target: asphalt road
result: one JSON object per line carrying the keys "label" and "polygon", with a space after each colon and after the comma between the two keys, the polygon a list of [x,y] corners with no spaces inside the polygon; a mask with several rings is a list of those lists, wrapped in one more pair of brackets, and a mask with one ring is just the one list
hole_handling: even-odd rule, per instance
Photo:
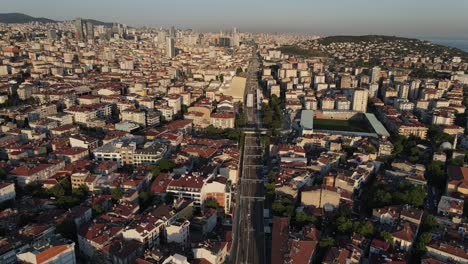
{"label": "asphalt road", "polygon": [[[265,250],[265,240],[263,216],[264,202],[264,190],[262,174],[262,150],[258,132],[253,131],[251,132],[245,132],[245,138],[241,161],[241,173],[237,192],[233,231],[233,245],[231,251],[231,257],[232,263],[241,264],[255,264],[266,263]],[[259,130],[261,126],[257,104],[258,75],[257,74],[259,66],[258,57],[255,55],[250,64],[247,72],[248,76],[246,94],[250,93],[254,93],[254,107],[246,107],[248,124]]]}

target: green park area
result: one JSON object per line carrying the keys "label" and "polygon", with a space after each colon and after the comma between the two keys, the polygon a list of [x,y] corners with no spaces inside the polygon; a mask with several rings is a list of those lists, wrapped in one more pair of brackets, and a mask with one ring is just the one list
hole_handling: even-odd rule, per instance
{"label": "green park area", "polygon": [[308,49],[304,49],[297,46],[291,45],[286,45],[278,48],[282,53],[295,56],[302,57],[326,57],[327,55],[326,53],[319,50]]}
{"label": "green park area", "polygon": [[367,123],[365,121],[351,120],[345,120],[323,119],[314,119],[313,121],[313,125],[314,129],[323,130],[347,131],[352,132],[361,132],[372,133],[373,131],[372,127]]}

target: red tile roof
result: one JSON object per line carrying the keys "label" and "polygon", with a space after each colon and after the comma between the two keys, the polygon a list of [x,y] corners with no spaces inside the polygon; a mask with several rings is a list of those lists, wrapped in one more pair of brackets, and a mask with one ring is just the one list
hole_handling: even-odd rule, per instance
{"label": "red tile roof", "polygon": [[222,112],[220,113],[213,113],[209,116],[212,118],[227,119],[234,119],[235,117],[234,113],[230,112]]}
{"label": "red tile roof", "polygon": [[444,252],[448,254],[463,258],[468,261],[468,252],[465,250],[460,246],[453,245],[441,242],[435,241],[431,241],[433,242],[429,243],[428,247]]}
{"label": "red tile roof", "polygon": [[45,263],[50,260],[69,249],[73,246],[71,245],[62,245],[58,246],[55,246],[47,249],[43,251],[36,255],[36,263],[39,264]]}
{"label": "red tile roof", "polygon": [[272,242],[272,249],[271,264],[283,264],[285,261],[285,256],[288,252],[288,247],[287,243],[289,235],[289,222],[288,218],[284,217],[276,217],[276,215],[273,219]]}
{"label": "red tile roof", "polygon": [[152,183],[151,187],[151,191],[154,193],[165,193],[168,186],[172,179],[173,178],[169,175],[171,174],[164,173],[160,173],[154,180]]}
{"label": "red tile roof", "polygon": [[298,264],[309,263],[315,253],[315,249],[318,243],[317,241],[305,241],[293,240],[291,244],[290,255],[289,254],[290,262],[287,263],[296,264]]}
{"label": "red tile roof", "polygon": [[21,176],[31,176],[43,170],[47,169],[52,166],[54,165],[52,164],[27,164],[29,165],[24,165],[16,168],[10,171],[11,176],[12,175]]}
{"label": "red tile roof", "polygon": [[190,188],[201,189],[204,183],[203,178],[199,176],[195,176],[191,175],[192,176],[182,176],[178,179],[173,180],[169,183],[168,188],[174,187],[179,188]]}

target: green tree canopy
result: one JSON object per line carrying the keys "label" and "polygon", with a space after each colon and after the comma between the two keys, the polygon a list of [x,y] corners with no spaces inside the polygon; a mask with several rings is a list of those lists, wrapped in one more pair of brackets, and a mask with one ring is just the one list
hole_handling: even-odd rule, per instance
{"label": "green tree canopy", "polygon": [[58,184],[48,190],[47,191],[48,194],[54,197],[59,198],[65,195],[65,191],[62,185]]}
{"label": "green tree canopy", "polygon": [[389,243],[393,243],[393,236],[387,231],[382,231],[380,234],[380,235],[382,238],[383,239],[387,242]]}
{"label": "green tree canopy", "polygon": [[346,233],[350,232],[353,228],[353,222],[348,218],[344,216],[339,216],[336,220],[336,222],[335,222],[338,232],[343,233],[343,234]]}
{"label": "green tree canopy", "polygon": [[427,229],[430,230],[439,226],[439,224],[436,219],[434,215],[430,214],[427,214],[424,218],[423,222],[423,226]]}
{"label": "green tree canopy", "polygon": [[62,235],[63,237],[71,240],[77,243],[78,242],[77,235],[77,229],[76,225],[74,221],[70,219],[67,219],[65,220],[56,226],[56,231]]}
{"label": "green tree canopy", "polygon": [[452,159],[448,160],[447,164],[450,165],[454,166],[463,167],[464,165],[464,161],[463,159],[455,158],[456,159]]}
{"label": "green tree canopy", "polygon": [[360,234],[361,235],[366,237],[370,237],[374,232],[374,227],[371,222],[366,222],[364,223],[357,223],[357,225],[355,225],[355,229],[356,233]]}
{"label": "green tree canopy", "polygon": [[0,180],[5,180],[7,175],[4,169],[2,168],[0,168]]}
{"label": "green tree canopy", "polygon": [[173,162],[170,160],[164,159],[160,159],[157,164],[162,172],[170,172],[175,166],[174,162]]}
{"label": "green tree canopy", "polygon": [[428,243],[432,240],[432,234],[429,232],[425,232],[420,235],[418,240],[416,243],[416,249],[419,251],[426,251],[426,247]]}
{"label": "green tree canopy", "polygon": [[319,247],[323,248],[330,247],[334,246],[335,244],[335,239],[331,237],[325,237],[321,239],[320,239],[319,243]]}
{"label": "green tree canopy", "polygon": [[140,191],[139,198],[139,202],[140,210],[144,210],[146,208],[150,205],[152,200],[152,196],[151,192],[145,191],[141,192]]}
{"label": "green tree canopy", "polygon": [[300,212],[296,214],[295,219],[299,224],[302,224],[315,223],[317,222],[317,218],[315,216],[307,214],[308,213],[302,212]]}
{"label": "green tree canopy", "polygon": [[445,185],[446,181],[446,173],[444,169],[444,163],[440,161],[436,161],[432,162],[427,166],[426,175],[427,178],[429,183],[433,185],[437,186],[442,189]]}
{"label": "green tree canopy", "polygon": [[123,196],[123,190],[119,187],[113,188],[111,192],[112,200],[117,201],[119,201]]}

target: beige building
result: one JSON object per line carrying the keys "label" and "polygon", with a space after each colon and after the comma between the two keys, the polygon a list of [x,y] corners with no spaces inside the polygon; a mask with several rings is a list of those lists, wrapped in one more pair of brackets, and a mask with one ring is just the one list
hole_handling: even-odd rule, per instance
{"label": "beige building", "polygon": [[173,108],[174,114],[179,113],[177,112],[181,111],[182,103],[182,97],[179,95],[170,95],[167,99],[168,106]]}
{"label": "beige building", "polygon": [[32,87],[28,85],[21,85],[17,90],[18,97],[22,100],[24,100],[30,98],[32,95]]}
{"label": "beige building", "polygon": [[246,78],[237,76],[234,76],[229,86],[224,87],[219,90],[219,92],[226,96],[230,96],[233,98],[233,102],[243,102],[244,98],[246,83]]}
{"label": "beige building", "polygon": [[83,185],[86,185],[86,179],[89,175],[90,177],[90,172],[88,171],[84,172],[80,172],[74,173],[71,175],[71,179],[72,189],[77,189]]}
{"label": "beige building", "polygon": [[79,124],[88,125],[93,120],[97,118],[108,118],[111,114],[111,106],[108,104],[92,104],[94,105],[76,106],[72,106],[64,110],[65,112],[73,115],[75,122]]}
{"label": "beige building", "polygon": [[89,105],[96,104],[100,103],[100,97],[91,95],[82,95],[84,96],[80,96],[78,99],[80,105]]}
{"label": "beige building", "polygon": [[17,167],[9,172],[10,176],[15,178],[19,186],[23,187],[32,182],[42,181],[47,179],[56,173],[65,166],[65,161],[56,161],[56,162],[44,164],[43,163],[37,164],[29,164]]}
{"label": "beige building", "polygon": [[139,124],[140,125],[144,127],[146,126],[146,114],[144,111],[129,109],[128,109],[121,112],[122,120],[123,121],[128,121]]}
{"label": "beige building", "polygon": [[468,195],[468,168],[462,167],[448,166],[447,172],[448,178],[446,191],[449,196],[451,193],[455,193],[457,192],[463,194],[467,199]]}
{"label": "beige building", "polygon": [[326,97],[321,99],[321,109],[326,110],[333,110],[335,106],[335,101],[334,99],[329,97]]}
{"label": "beige building", "polygon": [[419,137],[422,139],[426,139],[428,128],[421,124],[404,124],[398,127],[398,134],[401,135],[408,137],[412,135]]}
{"label": "beige building", "polygon": [[199,128],[205,128],[210,125],[210,117],[211,111],[209,108],[205,107],[199,107],[195,106],[197,107],[192,107],[188,108],[188,112],[184,115],[184,119],[190,120],[194,121],[193,122],[194,127]]}
{"label": "beige building", "polygon": [[366,89],[355,89],[353,95],[353,100],[352,109],[353,111],[362,112],[367,112],[368,92],[368,90]]}
{"label": "beige building", "polygon": [[323,208],[327,210],[331,209],[332,210],[338,207],[342,199],[349,199],[346,197],[351,196],[346,191],[332,187],[325,186],[323,187],[313,188],[308,190],[304,190],[301,194],[301,201],[302,205],[307,206],[313,206],[319,208]]}
{"label": "beige building", "polygon": [[231,112],[226,112],[228,113],[212,113],[210,116],[210,124],[214,126],[215,127],[224,129],[229,128],[234,128],[235,118],[235,114]]}

